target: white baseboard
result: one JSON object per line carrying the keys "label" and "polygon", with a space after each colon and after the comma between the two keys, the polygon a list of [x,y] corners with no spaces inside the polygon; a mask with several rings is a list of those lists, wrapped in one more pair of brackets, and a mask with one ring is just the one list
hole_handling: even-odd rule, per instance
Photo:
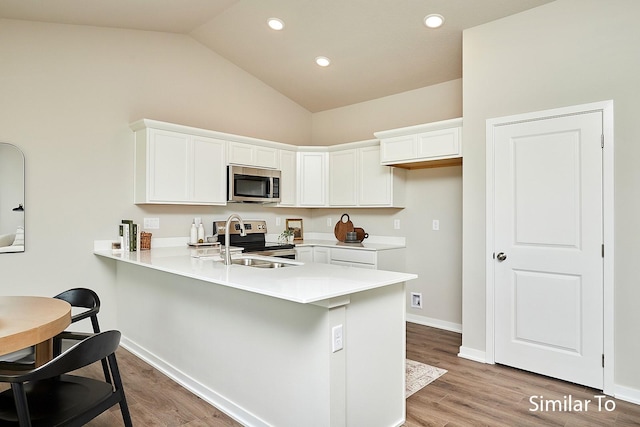
{"label": "white baseboard", "polygon": [[120,344],[124,348],[157,369],[182,386],[241,424],[246,426],[267,427],[270,425],[218,393],[197,381],[134,342],[122,336]]}
{"label": "white baseboard", "polygon": [[436,328],[454,332],[461,333],[462,331],[462,325],[457,323],[449,322],[423,316],[420,316],[407,313],[406,316],[406,320],[409,322]]}
{"label": "white baseboard", "polygon": [[463,358],[482,363],[486,363],[486,355],[485,351],[482,351],[470,348],[467,348],[463,346],[460,346],[458,356],[459,357]]}
{"label": "white baseboard", "polygon": [[614,396],[615,398],[639,405],[640,405],[640,390],[635,388],[628,387],[624,386],[616,385],[614,387]]}

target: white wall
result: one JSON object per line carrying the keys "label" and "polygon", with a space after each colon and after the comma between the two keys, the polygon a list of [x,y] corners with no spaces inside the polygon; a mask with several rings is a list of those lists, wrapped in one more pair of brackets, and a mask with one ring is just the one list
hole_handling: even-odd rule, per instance
{"label": "white wall", "polygon": [[373,132],[461,117],[462,107],[462,79],[458,79],[447,82],[348,106],[316,113],[312,116],[312,145],[331,145],[374,138]]}
{"label": "white wall", "polygon": [[640,150],[637,118],[640,113],[640,85],[637,80],[640,75],[640,27],[636,24],[640,13],[640,2],[633,0],[559,0],[540,7],[465,31],[463,48],[464,100],[463,234],[463,345],[466,349],[485,351],[485,126],[488,118],[605,100],[614,99],[615,146],[615,384],[635,390],[640,399],[640,341],[638,337],[640,289],[637,285],[640,248],[636,242],[640,233],[638,190],[640,183],[640,171],[637,166]]}
{"label": "white wall", "polygon": [[[140,221],[146,216],[161,217],[161,228],[153,235],[166,236],[186,235],[193,216],[201,216],[209,223],[215,217],[226,217],[228,211],[221,208],[139,206],[133,205],[133,134],[128,124],[143,117],[289,143],[310,144],[311,113],[186,36],[150,32],[0,20],[0,141],[13,143],[24,151],[26,159],[26,252],[21,254],[0,254],[0,269],[3,273],[1,294],[52,295],[76,285],[95,288],[103,300],[101,320],[105,327],[115,325],[113,290],[113,266],[92,254],[93,240],[116,238],[117,223],[124,217]],[[306,211],[296,211],[295,216],[304,218]],[[269,213],[267,219],[274,222],[276,213]],[[245,208],[242,213],[253,215],[251,208]]]}

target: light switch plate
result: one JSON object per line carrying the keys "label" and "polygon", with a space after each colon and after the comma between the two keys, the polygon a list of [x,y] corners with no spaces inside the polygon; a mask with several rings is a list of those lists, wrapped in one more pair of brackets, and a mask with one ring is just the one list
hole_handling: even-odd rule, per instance
{"label": "light switch plate", "polygon": [[160,228],[159,223],[159,218],[144,218],[143,223],[143,228],[148,230],[153,229],[158,229]]}
{"label": "light switch plate", "polygon": [[343,349],[344,345],[343,338],[343,326],[341,323],[340,325],[334,326],[332,329],[332,352],[336,352]]}

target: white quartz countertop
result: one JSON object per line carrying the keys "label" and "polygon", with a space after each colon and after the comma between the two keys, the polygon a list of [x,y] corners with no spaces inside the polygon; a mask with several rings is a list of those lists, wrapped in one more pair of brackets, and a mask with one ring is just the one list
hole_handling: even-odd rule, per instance
{"label": "white quartz countertop", "polygon": [[340,247],[357,250],[378,251],[404,248],[405,244],[385,243],[381,243],[372,241],[364,240],[360,243],[346,243],[335,240],[313,239],[307,239],[295,242],[296,247],[315,246],[328,247],[332,248],[336,247]]}
{"label": "white quartz countertop", "polygon": [[[417,278],[415,274],[365,269],[355,267],[312,263],[303,263],[291,260],[275,259],[297,265],[280,268],[260,268],[238,265],[224,265],[221,261],[219,255],[208,255],[202,251],[185,247],[158,247],[147,251],[125,252],[106,250],[93,251],[96,255],[156,270],[269,296],[299,303],[313,303],[410,280]],[[233,258],[251,256],[245,254]]]}

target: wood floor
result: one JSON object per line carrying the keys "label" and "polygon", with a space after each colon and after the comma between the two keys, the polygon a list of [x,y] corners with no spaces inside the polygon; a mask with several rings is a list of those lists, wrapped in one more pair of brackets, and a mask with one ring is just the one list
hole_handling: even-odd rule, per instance
{"label": "wood floor", "polygon": [[[406,427],[427,426],[565,426],[569,427],[600,426],[640,426],[640,406],[605,397],[615,403],[614,411],[598,410],[594,396],[601,394],[595,390],[502,366],[483,364],[456,357],[462,340],[460,334],[407,323],[407,358],[447,369],[447,373],[407,399]],[[234,421],[126,351],[121,349],[117,354],[133,421],[135,426],[176,426],[191,427],[214,426],[241,426]],[[565,401],[569,395],[574,402],[579,399],[592,401],[584,412],[552,411],[532,411],[531,396],[544,396],[544,399]],[[93,427],[111,427],[123,425],[120,410],[116,407],[89,423]],[[99,365],[84,369],[92,376],[99,376],[101,371]]]}

